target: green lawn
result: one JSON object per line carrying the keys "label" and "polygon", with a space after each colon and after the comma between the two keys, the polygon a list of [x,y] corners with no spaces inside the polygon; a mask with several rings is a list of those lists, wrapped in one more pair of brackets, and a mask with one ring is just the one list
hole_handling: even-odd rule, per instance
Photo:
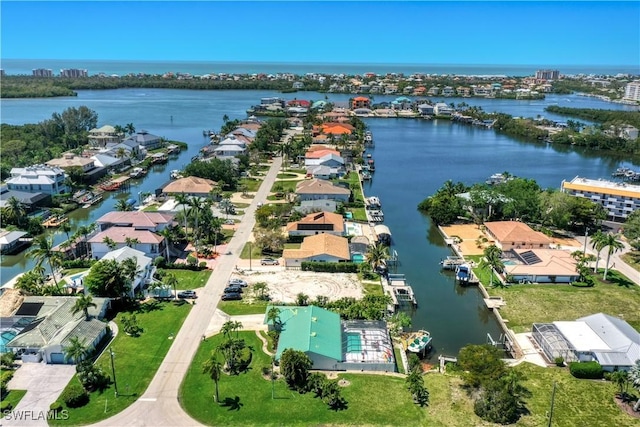
{"label": "green lawn", "polygon": [[[178,304],[171,302],[160,302],[153,305],[143,303],[141,307],[148,307],[149,310],[137,310],[136,315],[143,332],[139,337],[132,337],[120,332],[110,346],[114,353],[114,360],[119,396],[115,397],[113,384],[102,393],[98,392],[91,393],[89,402],[86,406],[74,409],[65,407],[69,412],[69,419],[50,420],[51,425],[67,425],[90,424],[110,417],[120,412],[133,403],[143,394],[157,370],[173,342],[173,338],[178,332],[190,310],[191,305],[186,303]],[[106,350],[95,364],[112,378],[109,350]],[[115,320],[122,332],[121,320],[123,313],[119,313]],[[71,381],[77,381],[75,375]]]}
{"label": "green lawn", "polygon": [[625,254],[624,254],[620,257],[628,264],[637,271],[640,272],[640,251],[635,251],[633,252],[629,252]]}
{"label": "green lawn", "polygon": [[295,192],[298,183],[304,181],[302,180],[292,180],[288,181],[275,181],[270,191],[275,193],[276,192],[284,192],[288,191]]}
{"label": "green lawn", "polygon": [[614,271],[609,274],[610,283],[599,282],[592,288],[581,288],[563,284],[553,285],[513,285],[503,289],[499,288],[486,288],[491,296],[502,296],[506,303],[500,310],[502,317],[509,320],[509,327],[516,332],[530,331],[534,322],[550,322],[558,320],[574,320],[581,317],[600,312],[623,318],[636,329],[640,330],[640,287],[629,283],[625,278]]}
{"label": "green lawn", "polygon": [[71,268],[69,269],[65,269],[63,273],[64,276],[70,275],[74,275],[78,273],[84,272],[90,269],[86,268]]}
{"label": "green lawn", "polygon": [[412,402],[403,378],[378,375],[339,374],[341,377],[352,383],[341,391],[348,404],[348,410],[333,412],[319,399],[313,397],[313,393],[301,394],[289,390],[282,379],[275,382],[275,399],[272,399],[272,383],[261,376],[261,367],[270,366],[270,357],[261,351],[262,343],[253,332],[242,332],[241,336],[253,350],[253,358],[248,372],[235,376],[223,376],[219,383],[220,400],[234,401],[235,406],[220,406],[213,403],[214,383],[207,375],[202,373],[202,364],[222,340],[221,336],[211,337],[201,344],[181,387],[180,400],[187,413],[197,420],[207,425],[244,426],[264,426],[355,425],[428,425],[427,409],[420,408]]}
{"label": "green lawn", "polygon": [[18,404],[22,398],[23,398],[26,393],[26,390],[9,390],[8,392],[2,400],[1,403],[8,402],[11,404],[11,409],[15,409]]}
{"label": "green lawn", "polygon": [[210,276],[212,272],[211,270],[192,271],[190,270],[180,270],[172,269],[165,272],[169,273],[174,274],[178,280],[177,289],[184,290],[191,290],[205,286],[206,283]]}
{"label": "green lawn", "polygon": [[241,179],[240,179],[237,187],[242,189],[242,185],[246,187],[246,191],[250,192],[254,192],[257,191],[260,186],[262,182],[262,180],[255,179],[251,178],[243,178]]}
{"label": "green lawn", "polygon": [[301,245],[301,243],[285,243],[284,245],[284,249],[300,249]]}
{"label": "green lawn", "polygon": [[293,179],[298,177],[298,175],[293,173],[279,173],[276,178],[279,179]]}
{"label": "green lawn", "polygon": [[365,208],[349,208],[349,209],[353,214],[353,218],[355,221],[359,221],[366,222],[368,221]]}
{"label": "green lawn", "polygon": [[239,301],[220,301],[218,308],[224,312],[229,315],[237,315],[260,314],[264,314],[269,303],[262,301],[257,301],[252,303],[248,303],[243,300]]}
{"label": "green lawn", "polygon": [[250,251],[251,253],[251,259],[256,260],[259,264],[259,260],[263,257],[260,247],[253,243],[246,243],[241,252],[240,257],[242,259],[250,259]]}
{"label": "green lawn", "polygon": [[362,284],[366,295],[383,295],[382,285],[381,285],[380,281],[362,281]]}
{"label": "green lawn", "polygon": [[156,212],[158,209],[158,205],[157,205],[153,204],[155,205],[150,205],[144,208],[143,207],[143,211],[148,212]]}
{"label": "green lawn", "polygon": [[233,203],[234,206],[239,209],[243,209],[248,207],[251,205],[248,203],[234,202],[236,203]]}

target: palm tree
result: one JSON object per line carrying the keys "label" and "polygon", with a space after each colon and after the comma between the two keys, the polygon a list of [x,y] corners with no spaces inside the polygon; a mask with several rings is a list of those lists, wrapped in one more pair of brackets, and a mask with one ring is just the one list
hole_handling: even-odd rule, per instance
{"label": "palm tree", "polygon": [[125,148],[123,147],[119,147],[116,151],[116,157],[120,159],[121,159],[127,156],[127,152]]}
{"label": "palm tree", "polygon": [[210,356],[203,364],[203,373],[207,373],[214,382],[215,384],[215,390],[214,401],[217,403],[219,400],[219,381],[222,376],[222,363],[218,359],[218,351],[213,351]]}
{"label": "palm tree", "polygon": [[81,226],[77,229],[76,233],[77,235],[82,236],[83,240],[82,239],[85,250],[85,256],[89,256],[90,255],[89,246],[87,241],[88,239],[88,235],[96,228],[96,224],[95,223],[91,223],[91,224]]}
{"label": "palm tree", "polygon": [[504,270],[504,264],[501,259],[502,252],[496,245],[492,245],[484,249],[484,257],[480,264],[480,268],[488,269],[490,274],[490,286],[493,287],[493,273],[495,269],[498,273]]}
{"label": "palm tree", "polygon": [[626,393],[626,387],[628,384],[628,371],[619,370],[613,372],[610,377],[612,382],[619,387],[619,394],[622,398]]}
{"label": "palm tree", "polygon": [[278,331],[280,330],[282,324],[280,316],[281,310],[276,307],[271,307],[268,312],[267,315],[268,324],[272,324],[275,330]]}
{"label": "palm tree", "polygon": [[7,205],[2,209],[2,213],[6,222],[13,224],[18,225],[24,220],[22,220],[26,215],[26,211],[23,206],[19,199],[18,200],[14,195],[7,200]]}
{"label": "palm tree", "polygon": [[126,247],[127,246],[131,248],[134,248],[136,244],[140,243],[139,239],[134,237],[126,237],[125,240]]}
{"label": "palm tree", "polygon": [[174,273],[167,273],[163,278],[163,283],[168,286],[172,287],[174,291],[174,298],[177,299],[177,288],[178,280]]}
{"label": "palm tree", "polygon": [[107,236],[105,236],[103,240],[103,242],[111,251],[115,249],[117,247],[117,243],[114,240]]}
{"label": "palm tree", "polygon": [[64,222],[60,227],[60,231],[64,232],[66,234],[67,240],[67,242],[70,238],[70,233],[72,229],[72,228],[69,222]]}
{"label": "palm tree", "polygon": [[598,231],[591,236],[591,242],[592,248],[596,250],[597,254],[596,259],[594,270],[597,273],[598,266],[600,258],[600,254],[601,250],[605,247],[604,242],[606,238],[604,233]]}
{"label": "palm tree", "polygon": [[127,200],[121,199],[122,200],[118,200],[114,207],[117,211],[131,211],[133,210],[133,206],[129,203],[128,204]]}
{"label": "palm tree", "polygon": [[231,338],[231,334],[234,329],[234,323],[236,323],[232,321],[228,321],[223,324],[221,331],[226,338]]}
{"label": "palm tree", "polygon": [[603,248],[606,247],[608,248],[605,269],[603,277],[603,280],[606,280],[609,269],[609,264],[611,255],[619,250],[623,249],[624,245],[620,239],[620,234],[607,233],[603,242]]}
{"label": "palm tree", "polygon": [[384,245],[378,242],[374,245],[370,246],[369,250],[366,255],[366,260],[372,267],[375,270],[384,263],[385,260],[389,258],[388,248]]}
{"label": "palm tree", "polygon": [[55,268],[59,266],[62,260],[62,253],[58,251],[53,251],[53,239],[43,235],[37,238],[36,243],[36,247],[29,252],[28,256],[36,260],[37,265],[41,266],[45,260],[48,262],[50,269],[56,288],[59,288],[55,273]]}
{"label": "palm tree", "polygon": [[233,329],[234,330],[236,335],[236,339],[238,338],[239,334],[239,330],[243,328],[243,324],[239,321],[232,321],[232,325]]}
{"label": "palm tree", "polygon": [[[636,363],[630,369],[628,377],[633,387],[640,391],[640,358],[634,362]],[[640,411],[640,397],[633,407],[634,411]]]}
{"label": "palm tree", "polygon": [[93,301],[91,295],[81,294],[77,299],[73,306],[71,310],[72,314],[74,315],[82,311],[85,317],[85,320],[89,320],[89,314],[88,310],[90,307],[97,308],[97,305]]}
{"label": "palm tree", "polygon": [[134,123],[128,123],[124,128],[129,135],[130,135],[134,134],[136,130],[134,125],[132,124]]}
{"label": "palm tree", "polygon": [[187,210],[189,203],[189,199],[187,195],[185,194],[175,194],[174,198],[176,202],[177,203],[182,206],[182,214],[184,218],[184,227],[185,235],[187,232],[187,221],[188,217],[187,214]]}
{"label": "palm tree", "polygon": [[78,336],[75,336],[70,339],[68,346],[63,349],[65,361],[73,360],[72,361],[77,364],[87,357],[89,352],[87,347],[85,344],[85,338],[81,342]]}
{"label": "palm tree", "polygon": [[165,257],[167,262],[170,262],[170,254],[171,242],[173,235],[173,231],[171,227],[167,227],[157,232],[157,233],[165,239],[165,253],[166,257]]}

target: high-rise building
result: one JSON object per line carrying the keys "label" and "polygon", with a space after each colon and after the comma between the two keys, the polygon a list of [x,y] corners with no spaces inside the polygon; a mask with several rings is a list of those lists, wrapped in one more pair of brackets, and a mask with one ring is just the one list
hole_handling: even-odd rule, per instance
{"label": "high-rise building", "polygon": [[640,101],[640,81],[635,81],[627,84],[625,88],[625,94],[624,99],[634,101]]}
{"label": "high-rise building", "polygon": [[81,77],[87,77],[88,73],[86,69],[61,69],[60,72],[60,77],[68,77],[72,78]]}
{"label": "high-rise building", "polygon": [[41,68],[37,69],[33,69],[32,71],[32,75],[35,77],[52,77],[53,75],[53,73],[51,69],[44,69]]}
{"label": "high-rise building", "polygon": [[559,71],[557,70],[552,70],[546,69],[548,70],[537,70],[535,76],[536,79],[541,80],[557,80],[559,77]]}
{"label": "high-rise building", "polygon": [[562,181],[561,190],[565,193],[578,197],[583,197],[601,205],[607,213],[608,219],[618,222],[624,222],[630,214],[636,210],[640,209],[640,186],[629,183],[589,179],[576,176],[572,181]]}

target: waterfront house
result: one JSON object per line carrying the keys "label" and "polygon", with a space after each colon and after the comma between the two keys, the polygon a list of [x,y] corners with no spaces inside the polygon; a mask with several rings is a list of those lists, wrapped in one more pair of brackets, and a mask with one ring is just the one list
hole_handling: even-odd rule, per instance
{"label": "waterfront house", "polygon": [[371,108],[371,102],[370,98],[361,96],[357,96],[359,97],[354,97],[351,101],[351,109],[366,108]]}
{"label": "waterfront house", "polygon": [[302,262],[347,262],[351,260],[348,239],[331,234],[323,233],[305,237],[299,249],[284,249],[283,256],[285,267],[290,268],[300,268]]}
{"label": "waterfront house", "polygon": [[96,259],[101,259],[109,252],[114,250],[108,246],[106,242],[111,241],[115,244],[115,249],[122,248],[129,245],[133,248],[143,252],[147,256],[153,258],[164,255],[166,242],[164,237],[151,231],[144,229],[137,229],[133,227],[121,227],[115,226],[106,229],[97,233],[87,241],[90,246],[92,255]]}
{"label": "waterfront house", "polygon": [[455,110],[445,103],[436,103],[434,107],[434,114],[437,116],[451,116]]}
{"label": "waterfront house", "polygon": [[96,221],[97,226],[99,231],[103,231],[111,227],[132,227],[138,230],[146,230],[154,232],[158,232],[174,225],[174,215],[167,213],[136,211],[113,211],[105,214]]}
{"label": "waterfront house", "polygon": [[221,145],[215,148],[213,151],[214,156],[220,159],[231,158],[241,155],[246,153],[246,147],[242,145],[236,145],[224,144],[226,145]]}
{"label": "waterfront house", "polygon": [[576,197],[583,197],[601,205],[607,213],[609,219],[613,221],[624,222],[633,211],[640,209],[640,185],[635,185],[630,183],[588,179],[576,176],[572,181],[563,181],[561,185],[561,191]]}
{"label": "waterfront house", "polygon": [[41,192],[32,193],[23,191],[9,190],[8,185],[0,186],[0,208],[6,207],[10,198],[15,197],[28,212],[32,211],[41,206],[49,206],[51,202],[51,195]]}
{"label": "waterfront house", "polygon": [[287,223],[286,230],[289,236],[308,236],[318,234],[326,233],[340,236],[344,234],[344,219],[341,215],[330,212],[322,212],[312,213],[307,215],[300,220],[295,222]]}
{"label": "waterfront house", "polygon": [[51,196],[68,192],[69,190],[65,183],[66,175],[63,169],[54,166],[44,165],[32,165],[34,166],[12,168],[10,172],[11,177],[6,182],[7,188],[10,190],[28,193],[43,193]]}
{"label": "waterfront house", "polygon": [[327,212],[335,212],[337,208],[337,202],[333,200],[308,200],[300,202],[300,206],[294,207],[294,210],[303,214],[307,214],[311,213],[324,211]]}
{"label": "waterfront house", "polygon": [[[321,159],[327,155],[331,155],[335,156],[334,158],[340,157],[340,153],[336,150],[323,145],[314,145],[306,152],[304,158],[304,162],[305,166],[316,166],[321,164]],[[342,160],[342,164],[344,164],[344,160]]]}
{"label": "waterfront house", "polygon": [[568,251],[556,249],[512,249],[506,254],[511,260],[505,262],[505,266],[504,270],[505,274],[511,276],[514,282],[525,283],[570,283],[578,280],[580,275],[577,269],[577,262]]}
{"label": "waterfront house", "polygon": [[106,147],[107,144],[117,144],[121,142],[122,138],[122,134],[117,133],[114,127],[109,125],[105,125],[99,128],[95,128],[90,130],[88,136],[88,142],[90,146],[95,147]]}
{"label": "waterfront house", "polygon": [[208,179],[191,176],[178,179],[171,182],[161,189],[163,193],[171,195],[182,194],[190,196],[205,197],[210,197],[210,192],[217,186],[216,182]]}
{"label": "waterfront house", "polygon": [[102,321],[111,301],[107,298],[92,298],[97,307],[88,307],[89,320],[85,319],[85,314],[81,311],[72,315],[72,309],[78,297],[68,296],[27,296],[12,317],[21,319],[20,323],[26,326],[6,344],[6,348],[20,355],[23,362],[39,362],[43,360],[48,364],[56,364],[73,363],[74,361],[65,360],[64,349],[71,345],[71,340],[76,337],[85,344],[88,350],[93,350],[107,333],[107,323]]}
{"label": "waterfront house", "polygon": [[484,224],[486,233],[490,239],[494,241],[496,246],[500,248],[503,252],[513,249],[530,249],[534,248],[541,249],[549,249],[552,241],[545,235],[532,229],[527,225],[518,221],[496,221],[494,222],[485,222]]}
{"label": "waterfront house", "polygon": [[422,116],[433,116],[434,114],[434,106],[429,104],[421,104],[417,106],[418,110]]}
{"label": "waterfront house", "polygon": [[276,327],[268,317],[269,310],[276,307],[279,312],[278,316],[280,333],[275,357],[278,361],[287,348],[303,352],[311,359],[313,370],[329,370],[391,371],[395,371],[395,366],[392,343],[385,321],[342,321],[337,313],[313,305],[309,306],[267,306],[264,322],[270,330]]}
{"label": "waterfront house", "polygon": [[126,138],[123,142],[129,141],[143,147],[147,150],[153,150],[162,147],[163,141],[160,136],[154,135],[145,130],[141,130],[132,135]]}
{"label": "waterfront house", "polygon": [[82,179],[85,184],[92,184],[97,182],[108,173],[107,169],[101,167],[97,167],[93,158],[75,155],[74,153],[69,152],[60,157],[51,160],[45,163],[52,167],[58,167],[67,170],[73,168],[78,168],[83,171]]}
{"label": "waterfront house", "polygon": [[640,333],[624,320],[604,313],[598,313],[580,318],[575,321],[556,321],[552,323],[534,323],[532,331],[533,338],[549,362],[553,362],[555,358],[562,357],[566,363],[577,361],[597,361],[605,371],[613,371],[618,370],[629,371],[640,357]]}
{"label": "waterfront house", "polygon": [[335,178],[339,178],[345,174],[344,168],[340,167],[334,167],[321,165],[319,166],[311,166],[306,169],[307,175],[313,178],[327,180]]}
{"label": "waterfront house", "polygon": [[146,150],[142,147],[135,141],[130,139],[127,139],[118,144],[107,144],[107,149],[117,157],[121,155],[121,152],[127,157],[134,159],[142,159],[146,154]]}
{"label": "waterfront house", "polygon": [[23,250],[27,247],[32,243],[32,238],[27,238],[28,232],[24,231],[8,231],[0,228],[0,254],[15,254]]}
{"label": "waterfront house", "polygon": [[115,171],[120,169],[125,168],[131,165],[131,160],[127,157],[118,158],[117,155],[110,155],[108,151],[104,153],[99,153],[95,154],[90,157],[94,162],[95,166],[98,167],[104,168],[108,171]]}
{"label": "waterfront house", "polygon": [[135,259],[137,267],[137,271],[135,276],[131,282],[131,287],[130,296],[133,298],[137,291],[142,291],[145,285],[151,281],[154,269],[152,258],[146,256],[144,252],[126,246],[106,253],[100,260],[114,260],[120,263],[131,258]]}
{"label": "waterfront house", "polygon": [[347,202],[351,195],[351,191],[345,188],[332,184],[331,182],[319,179],[312,179],[299,182],[296,186],[296,194],[300,201],[322,199],[330,199],[343,202]]}

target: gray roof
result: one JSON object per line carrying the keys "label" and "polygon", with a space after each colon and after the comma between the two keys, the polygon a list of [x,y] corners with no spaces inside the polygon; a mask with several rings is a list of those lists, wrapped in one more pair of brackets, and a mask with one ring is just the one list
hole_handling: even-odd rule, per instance
{"label": "gray roof", "polygon": [[326,211],[331,212],[335,212],[338,203],[334,200],[323,199],[321,200],[307,200],[301,202],[300,206],[293,208],[297,211],[304,213],[309,213],[315,210]]}
{"label": "gray roof", "polygon": [[159,136],[148,133],[146,130],[142,130],[133,135],[130,136],[123,141],[123,143],[130,141],[136,142],[138,144],[145,145],[150,142],[156,142],[162,138]]}
{"label": "gray roof", "polygon": [[12,190],[3,191],[0,195],[0,207],[5,207],[9,198],[16,197],[22,204],[29,205],[35,204],[44,199],[50,196],[45,193],[41,192],[37,192],[31,193],[21,191]]}
{"label": "gray roof", "polygon": [[0,246],[7,245],[8,245],[18,240],[28,234],[28,232],[22,231],[1,231],[0,234]]}
{"label": "gray roof", "polygon": [[576,320],[585,322],[609,347],[613,351],[602,351],[594,352],[600,363],[605,365],[607,361],[611,361],[610,365],[619,366],[631,366],[636,360],[640,359],[640,333],[625,321],[619,318],[602,313],[599,313],[584,317]]}

